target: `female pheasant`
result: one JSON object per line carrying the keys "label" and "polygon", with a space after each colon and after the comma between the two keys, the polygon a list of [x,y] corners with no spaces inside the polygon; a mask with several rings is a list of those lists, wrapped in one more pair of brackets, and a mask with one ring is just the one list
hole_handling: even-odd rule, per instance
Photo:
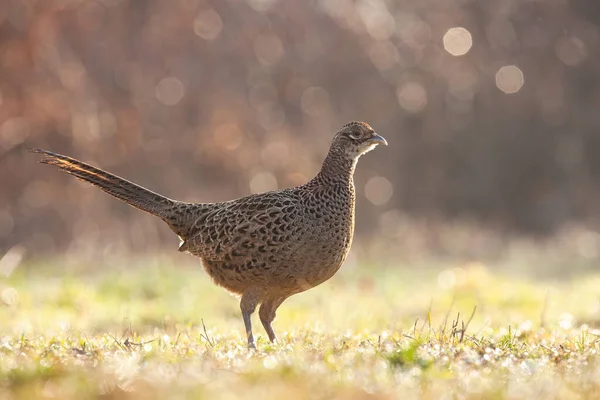
{"label": "female pheasant", "polygon": [[297,187],[256,194],[225,202],[211,203],[189,203],[172,200],[112,174],[72,158],[40,149],[31,150],[46,156],[39,162],[55,166],[61,170],[98,187],[107,193],[139,209],[161,218],[181,239],[180,251],[185,251],[201,258],[203,266],[215,283],[242,297],[240,303],[249,347],[256,347],[251,324],[251,315],[260,303],[259,316],[271,342],[277,340],[272,325],[277,309],[287,297],[317,286],[330,278],[341,268],[350,248],[354,231],[355,193],[353,174],[359,157],[380,144],[388,145],[386,141],[364,122],[350,122],[342,127],[334,137],[320,172],[306,184]]}

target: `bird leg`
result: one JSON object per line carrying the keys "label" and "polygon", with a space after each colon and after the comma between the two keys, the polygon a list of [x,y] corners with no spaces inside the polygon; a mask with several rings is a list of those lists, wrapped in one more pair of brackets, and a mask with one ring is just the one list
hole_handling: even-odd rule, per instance
{"label": "bird leg", "polygon": [[272,327],[272,323],[276,316],[276,311],[278,307],[282,304],[286,297],[274,297],[266,299],[268,300],[263,301],[259,309],[259,316],[262,324],[271,342],[274,342],[278,339]]}
{"label": "bird leg", "polygon": [[252,331],[251,316],[255,310],[259,302],[259,298],[257,294],[253,291],[248,291],[243,294],[240,302],[240,306],[245,327],[247,338],[248,343],[248,347],[254,349],[256,348],[254,338]]}

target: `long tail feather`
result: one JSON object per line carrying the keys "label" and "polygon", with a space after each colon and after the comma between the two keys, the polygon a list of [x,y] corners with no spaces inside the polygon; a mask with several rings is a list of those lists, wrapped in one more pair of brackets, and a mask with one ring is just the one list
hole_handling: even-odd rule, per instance
{"label": "long tail feather", "polygon": [[30,151],[36,153],[43,154],[44,158],[40,160],[40,163],[51,165],[60,169],[60,170],[98,187],[107,193],[141,210],[165,219],[166,214],[172,207],[177,202],[124,179],[115,175],[70,157],[48,151],[41,149],[31,149]]}

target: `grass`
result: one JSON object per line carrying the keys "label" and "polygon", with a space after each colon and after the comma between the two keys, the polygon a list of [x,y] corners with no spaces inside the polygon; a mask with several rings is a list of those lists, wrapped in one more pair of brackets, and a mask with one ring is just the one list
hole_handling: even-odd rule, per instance
{"label": "grass", "polygon": [[280,309],[274,325],[281,342],[270,344],[255,317],[258,351],[247,350],[237,300],[213,285],[195,260],[180,255],[120,261],[111,265],[82,265],[75,261],[29,262],[19,266],[10,276],[0,280],[0,399],[50,398],[63,399],[99,398],[120,399],[184,398],[389,399],[571,399],[595,398],[600,390],[600,296],[600,275],[591,274],[571,280],[542,280],[490,272],[490,268],[478,263],[456,264],[447,269],[414,265],[382,269],[364,267],[344,268],[334,279],[320,287],[288,299]]}

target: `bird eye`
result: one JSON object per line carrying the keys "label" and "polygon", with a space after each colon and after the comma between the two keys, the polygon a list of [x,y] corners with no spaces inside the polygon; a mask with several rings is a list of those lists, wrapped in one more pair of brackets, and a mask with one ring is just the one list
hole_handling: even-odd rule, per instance
{"label": "bird eye", "polygon": [[348,133],[348,135],[351,139],[356,140],[360,139],[360,134],[356,132],[352,132]]}

